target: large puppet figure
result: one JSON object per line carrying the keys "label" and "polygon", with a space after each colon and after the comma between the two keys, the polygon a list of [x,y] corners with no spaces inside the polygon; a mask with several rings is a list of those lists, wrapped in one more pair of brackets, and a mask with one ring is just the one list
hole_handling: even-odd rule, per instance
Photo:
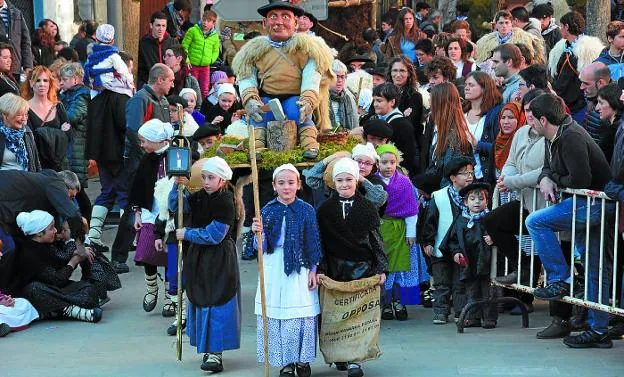
{"label": "large puppet figure", "polygon": [[233,68],[239,80],[239,87],[243,104],[252,121],[255,131],[256,148],[266,147],[266,132],[267,122],[274,120],[272,112],[264,112],[261,107],[271,99],[276,98],[280,100],[287,119],[296,121],[299,143],[304,149],[304,158],[313,159],[317,157],[319,145],[317,141],[318,130],[330,129],[329,113],[328,90],[335,77],[331,69],[333,59],[332,52],[322,38],[303,33],[296,33],[298,19],[305,11],[287,0],[269,0],[269,4],[260,7],[258,11],[263,17],[263,24],[269,36],[259,36],[246,43],[233,59]]}

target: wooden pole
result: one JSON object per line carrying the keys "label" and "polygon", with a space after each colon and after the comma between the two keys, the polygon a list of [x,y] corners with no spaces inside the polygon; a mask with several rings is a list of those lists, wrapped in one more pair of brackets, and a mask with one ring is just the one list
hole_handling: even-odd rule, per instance
{"label": "wooden pole", "polygon": [[[264,376],[269,377],[269,358],[268,335],[268,322],[266,312],[266,300],[263,263],[263,251],[262,230],[256,233],[257,240],[259,284],[260,285],[261,307],[263,326],[264,350]],[[247,118],[249,133],[249,139],[251,166],[252,172],[253,196],[256,219],[261,217],[260,206],[259,193],[258,170],[256,157],[255,138],[255,134],[253,125],[251,125],[250,116],[248,114]]]}
{"label": "wooden pole", "polygon": [[[176,332],[177,338],[176,344],[177,358],[178,362],[182,360],[182,338],[183,334],[182,329],[182,315],[183,291],[182,282],[183,264],[182,251],[183,243],[181,239],[178,242],[177,287],[178,298],[177,305],[177,328]],[[177,188],[178,200],[178,211],[177,215],[178,227],[183,227],[183,194],[184,186],[180,183]],[[177,108],[179,119],[179,136],[183,136],[180,140],[180,145],[182,148],[185,144],[183,137],[184,121],[184,108],[178,103]]]}
{"label": "wooden pole", "polygon": [[370,27],[374,30],[376,30],[376,26],[378,9],[378,2],[377,0],[373,0],[371,4],[370,17]]}

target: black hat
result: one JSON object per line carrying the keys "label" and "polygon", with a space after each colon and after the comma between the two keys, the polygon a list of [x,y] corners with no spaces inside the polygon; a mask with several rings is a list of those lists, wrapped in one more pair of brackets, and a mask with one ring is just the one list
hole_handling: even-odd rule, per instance
{"label": "black hat", "polygon": [[491,187],[488,183],[482,182],[475,182],[477,183],[472,183],[466,186],[459,191],[459,194],[462,198],[469,194],[471,191],[476,190],[480,190],[482,189],[487,191],[489,196],[489,194]]}
{"label": "black hat", "polygon": [[459,156],[461,157],[456,157],[452,159],[448,162],[444,168],[444,176],[448,178],[452,175],[456,175],[459,171],[461,169],[468,165],[474,166],[475,162],[472,158],[463,156]]}
{"label": "black hat", "polygon": [[289,10],[293,12],[297,18],[304,14],[304,10],[301,8],[293,4],[291,4],[289,0],[269,0],[269,4],[263,6],[257,9],[258,13],[265,18],[269,11],[277,9]]}
{"label": "black hat", "polygon": [[534,7],[531,14],[534,18],[540,19],[546,17],[553,16],[554,14],[554,9],[551,3],[545,3],[534,6]]}
{"label": "black hat", "polygon": [[371,58],[369,56],[365,55],[356,54],[347,59],[344,63],[348,65],[349,64],[352,62],[356,61],[360,62],[371,63],[373,62]]}
{"label": "black hat", "polygon": [[194,141],[198,141],[204,138],[212,136],[218,136],[222,133],[221,132],[220,128],[211,124],[207,122],[196,130],[193,135],[192,138]]}
{"label": "black hat", "polygon": [[178,104],[182,105],[183,109],[184,108],[188,107],[188,102],[184,98],[177,95],[170,95],[166,97],[166,98],[169,104],[170,105],[174,106]]}
{"label": "black hat", "polygon": [[425,2],[418,2],[415,6],[415,11],[417,12],[423,9],[430,9],[431,7],[430,5]]}
{"label": "black hat", "polygon": [[393,137],[393,131],[388,122],[378,119],[374,119],[367,122],[363,125],[364,135],[372,135],[377,137],[389,139]]}
{"label": "black hat", "polygon": [[370,68],[366,70],[367,72],[368,73],[372,75],[376,75],[385,77],[387,73],[388,67],[385,65],[378,65],[373,68]]}
{"label": "black hat", "polygon": [[304,12],[303,16],[304,16],[311,20],[313,24],[313,27],[317,25],[318,21],[318,20],[313,14],[308,12]]}

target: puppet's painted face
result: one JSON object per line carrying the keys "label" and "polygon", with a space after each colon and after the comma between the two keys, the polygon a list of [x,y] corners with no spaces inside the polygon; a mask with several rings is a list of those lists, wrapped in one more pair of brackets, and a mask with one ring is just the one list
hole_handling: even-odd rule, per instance
{"label": "puppet's painted face", "polygon": [[296,32],[298,25],[298,19],[292,11],[283,9],[270,10],[263,21],[264,26],[268,29],[269,37],[275,41],[286,41]]}

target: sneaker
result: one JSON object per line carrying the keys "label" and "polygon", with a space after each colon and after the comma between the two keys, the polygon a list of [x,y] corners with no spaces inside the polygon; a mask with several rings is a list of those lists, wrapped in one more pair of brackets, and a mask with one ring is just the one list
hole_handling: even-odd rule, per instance
{"label": "sneaker", "polygon": [[568,321],[564,320],[560,318],[554,318],[550,325],[543,330],[537,333],[536,336],[539,339],[550,339],[563,338],[569,335],[571,331]]}
{"label": "sneaker", "polygon": [[608,331],[609,338],[613,340],[621,340],[624,335],[624,323],[620,322],[612,326]]}
{"label": "sneaker", "polygon": [[433,317],[433,324],[446,324],[447,322],[447,316],[443,314],[434,314]]}
{"label": "sneaker", "polygon": [[396,319],[400,321],[404,321],[408,319],[408,315],[407,311],[406,306],[398,302],[394,302],[392,305],[395,313]]}
{"label": "sneaker", "polygon": [[216,373],[223,371],[222,354],[206,353],[203,358],[203,362],[200,368],[204,371],[208,371]]}
{"label": "sneaker", "polygon": [[563,282],[559,281],[550,284],[542,288],[536,288],[533,293],[534,297],[539,299],[546,300],[550,301],[557,300],[567,295],[569,295],[570,291],[570,284]]}
{"label": "sneaker", "polygon": [[[510,315],[520,315],[522,314],[522,310],[520,306],[521,305],[515,305],[513,309],[510,311]],[[528,313],[532,313],[534,310],[533,304],[526,304]]]}
{"label": "sneaker", "polygon": [[601,334],[593,330],[588,330],[578,335],[572,336],[567,336],[563,339],[563,343],[569,347],[574,348],[612,348],[613,344],[608,334],[609,333]]}
{"label": "sneaker", "polygon": [[381,316],[382,320],[393,320],[394,318],[394,313],[393,308],[391,304],[384,304],[382,308],[382,312]]}
{"label": "sneaker", "polygon": [[111,263],[115,272],[118,274],[128,273],[129,272],[129,268],[127,264],[124,262],[112,261]]}
{"label": "sneaker", "polygon": [[364,374],[359,364],[349,363],[347,376],[350,377],[362,377]]}

